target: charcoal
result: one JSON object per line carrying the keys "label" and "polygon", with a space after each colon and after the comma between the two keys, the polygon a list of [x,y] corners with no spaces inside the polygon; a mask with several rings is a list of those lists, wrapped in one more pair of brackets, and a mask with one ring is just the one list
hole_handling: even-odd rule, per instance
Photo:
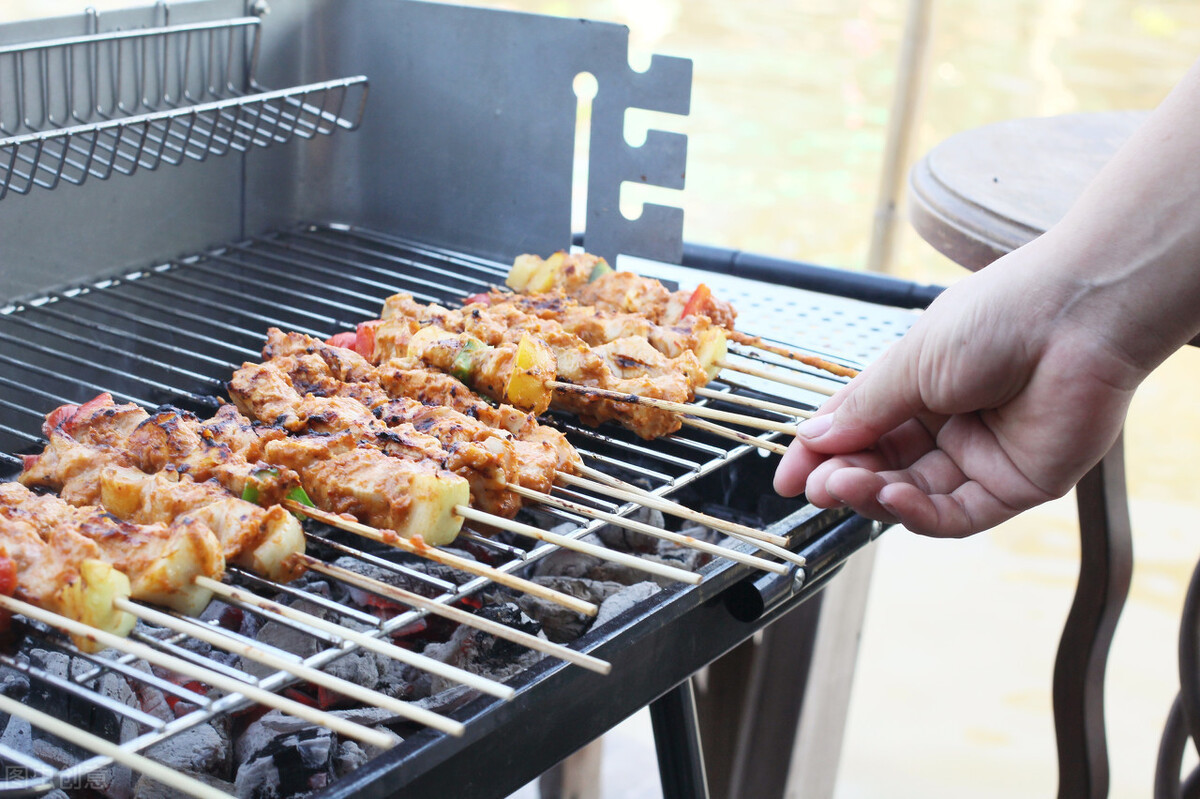
{"label": "charcoal", "polygon": [[[177,799],[180,795],[178,789],[167,786],[147,776],[141,776],[135,784],[133,792],[133,799]],[[232,796],[235,790],[234,784],[225,780],[206,774],[190,774],[197,780]]]}
{"label": "charcoal", "polygon": [[658,593],[661,589],[655,582],[643,581],[629,586],[605,599],[600,606],[599,611],[594,621],[593,626],[601,625],[633,607],[635,605]]}
{"label": "charcoal", "polygon": [[[543,656],[539,653],[505,640],[466,626],[460,626],[447,642],[427,645],[424,654],[460,668],[501,681],[532,664]],[[518,605],[512,602],[499,605],[489,605],[480,610],[480,615],[508,626],[535,635],[541,625],[521,611]],[[431,687],[435,694],[455,684],[434,676]]]}
{"label": "charcoal", "polygon": [[201,724],[181,732],[151,747],[146,754],[174,769],[194,775],[207,774],[224,777],[230,774],[230,739],[223,725]]}
{"label": "charcoal", "polygon": [[357,651],[344,656],[336,660],[324,667],[324,671],[334,676],[363,687],[373,689],[380,683],[380,656],[370,652]]}
{"label": "charcoal", "polygon": [[[657,551],[660,539],[613,525],[607,525],[596,531],[604,545],[617,550],[640,553],[649,553]],[[663,514],[658,510],[642,507],[629,514],[628,518],[662,530],[666,526]]]}
{"label": "charcoal", "polygon": [[[306,658],[324,649],[322,640],[300,631],[289,625],[273,621],[268,621],[259,628],[256,638],[259,643],[269,647],[273,647]],[[242,656],[238,667],[252,676],[261,677],[274,672],[273,668],[256,662]],[[292,604],[295,609],[324,619],[324,608],[314,603],[302,599]]]}
{"label": "charcoal", "polygon": [[[548,639],[557,643],[567,643],[576,639],[588,629],[591,620],[582,614],[569,610],[554,602],[529,595],[521,595],[517,601],[523,611],[542,625],[542,630]],[[535,582],[588,601],[598,603],[625,587],[619,583],[570,577],[534,577]]]}
{"label": "charcoal", "polygon": [[[262,757],[272,742],[307,729],[315,729],[310,722],[274,710],[267,713],[250,725],[236,740],[234,747],[234,755],[237,762],[242,763]],[[375,726],[390,722],[395,717],[389,712],[380,708],[364,707],[355,709],[332,711],[332,715],[369,727]],[[366,750],[369,757],[380,753],[374,748],[368,746]]]}
{"label": "charcoal", "polygon": [[370,757],[355,741],[345,740],[340,742],[334,762],[336,776],[342,777],[366,763]]}
{"label": "charcoal", "polygon": [[328,786],[336,778],[334,759],[337,747],[334,733],[327,729],[310,726],[292,733],[278,736],[261,749],[257,757],[243,765],[238,771],[235,783],[235,793],[243,799],[278,799],[305,795]]}
{"label": "charcoal", "polygon": [[533,570],[533,575],[540,577],[552,577],[561,576],[575,578],[585,578],[591,575],[592,571],[600,566],[603,561],[594,556],[568,549],[559,549],[548,555],[537,562]]}

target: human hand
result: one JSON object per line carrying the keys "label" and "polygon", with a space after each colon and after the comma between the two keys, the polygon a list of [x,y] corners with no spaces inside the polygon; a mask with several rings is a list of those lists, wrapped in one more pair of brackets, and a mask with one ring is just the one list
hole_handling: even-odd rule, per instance
{"label": "human hand", "polygon": [[901,523],[913,531],[933,536],[962,537],[990,528],[1026,509],[1066,493],[1113,445],[1134,390],[1147,373],[1108,340],[1098,319],[1079,320],[1077,286],[1057,285],[1027,265],[1037,254],[1018,252],[957,284],[936,301],[903,338],[806,421],[776,471],[775,489],[786,497],[803,491],[817,507],[845,505],[870,518]]}

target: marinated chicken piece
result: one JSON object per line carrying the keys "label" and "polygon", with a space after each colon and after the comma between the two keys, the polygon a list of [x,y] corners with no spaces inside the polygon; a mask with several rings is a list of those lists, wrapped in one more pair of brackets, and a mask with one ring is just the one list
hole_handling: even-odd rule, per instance
{"label": "marinated chicken piece", "polygon": [[[261,461],[262,442],[267,438],[283,435],[282,431],[257,432],[233,406],[223,406],[212,420],[201,422],[192,414],[169,407],[160,408],[152,414],[133,404],[115,405],[109,395],[103,394],[81,406],[64,406],[48,414],[47,428],[52,418],[62,420],[56,427],[81,444],[111,447],[124,453],[123,463],[150,473],[166,470],[200,481],[215,479],[237,496],[252,494],[260,505],[274,505],[300,484],[294,473],[271,468]],[[93,501],[78,497],[67,497],[71,501]]]}
{"label": "marinated chicken piece", "polygon": [[594,348],[622,338],[642,338],[668,358],[676,358],[688,351],[694,353],[709,380],[715,379],[721,368],[718,364],[727,353],[727,335],[724,329],[713,324],[706,316],[691,314],[670,325],[657,325],[640,314],[606,311],[579,303],[558,290],[549,293],[528,295],[495,292],[468,297],[465,303],[477,302],[487,305],[491,311],[505,314],[514,311],[556,321],[567,331],[578,336]]}
{"label": "marinated chicken piece", "polygon": [[[100,560],[127,577],[125,595],[192,614],[201,612],[211,599],[211,592],[193,584],[194,577],[201,574],[219,580],[224,572],[224,563],[219,546],[210,530],[197,520],[185,516],[170,524],[138,524],[121,521],[103,509],[93,506],[71,506],[54,496],[39,496],[16,484],[0,484],[0,518],[34,531],[49,547],[47,568],[51,567],[57,556],[68,553],[69,563],[78,565],[88,560]],[[105,571],[98,570],[96,576],[102,579]]]}
{"label": "marinated chicken piece", "polygon": [[319,507],[337,513],[349,514],[363,523],[393,531],[406,538],[420,538],[434,546],[451,543],[458,534],[462,520],[453,510],[458,505],[467,505],[470,499],[469,486],[464,478],[436,467],[429,461],[414,461],[390,457],[376,448],[358,447],[351,434],[312,435],[282,439],[268,443],[266,447],[268,460],[287,466],[299,473],[307,493]]}
{"label": "marinated chicken piece", "polygon": [[[538,423],[533,415],[506,404],[490,405],[453,376],[430,370],[418,361],[408,358],[392,359],[375,368],[358,352],[297,333],[285,333],[277,329],[270,329],[264,353],[265,358],[294,355],[317,355],[324,361],[333,376],[342,381],[368,384],[380,387],[389,398],[408,398],[428,406],[445,408],[477,420],[490,428],[513,435],[519,463],[535,464],[546,457],[546,450],[552,451],[557,469],[575,474],[582,461],[563,433]],[[372,398],[370,408],[378,407]]]}
{"label": "marinated chicken piece", "polygon": [[[321,357],[306,355],[280,356],[255,367],[258,372],[271,370],[278,373],[276,384],[289,383],[292,387],[293,416],[302,421],[301,428],[313,433],[349,433],[360,446],[372,446],[389,455],[412,460],[427,460],[466,479],[470,486],[470,497],[476,508],[510,518],[521,508],[520,498],[506,489],[507,480],[517,478],[512,448],[488,427],[488,435],[471,437],[463,425],[456,426],[452,420],[432,420],[429,415],[407,414],[420,421],[425,429],[420,429],[403,414],[396,412],[381,419],[363,402],[373,402],[376,410],[382,412],[384,403],[391,402],[377,384],[345,383],[332,376]],[[301,397],[296,385],[310,392]],[[436,429],[442,436],[429,434]],[[268,417],[261,420],[269,423],[274,421]]]}
{"label": "marinated chicken piece", "polygon": [[[510,344],[515,336],[531,336],[547,345],[556,361],[556,373],[559,379],[584,386],[592,386],[622,393],[686,402],[692,399],[692,387],[706,382],[706,374],[693,353],[685,352],[674,362],[664,362],[661,355],[648,346],[637,353],[639,361],[654,360],[657,374],[626,377],[614,372],[604,355],[564,329],[558,322],[515,312],[502,316],[490,313],[486,305],[474,303],[457,312],[417,303],[409,295],[397,294],[385,300],[385,311],[392,319],[402,316],[422,323],[431,320],[453,332],[462,332],[495,346]],[[682,423],[674,412],[597,397],[584,397],[576,393],[556,392],[551,406],[577,413],[584,423],[595,425],[603,421],[615,421],[646,439],[677,431]],[[409,353],[418,341],[426,351],[425,336],[436,345],[449,349],[455,346],[452,340],[424,328],[411,336]],[[376,353],[383,359],[391,353],[384,351]],[[480,389],[485,395],[496,396],[484,388]],[[620,348],[615,348],[614,358],[621,354]],[[633,359],[627,359],[631,367],[637,365]],[[433,365],[445,370],[440,362]],[[636,373],[632,367],[626,374]]]}
{"label": "marinated chicken piece", "polygon": [[644,277],[628,271],[614,271],[600,276],[596,280],[568,293],[582,304],[596,307],[597,309],[622,313],[638,313],[655,322],[663,318],[660,309],[665,308],[670,299],[670,291],[658,281]]}
{"label": "marinated chicken piece", "polygon": [[[299,575],[300,563],[290,555],[304,551],[304,534],[297,520],[277,505],[267,509],[234,496],[214,480],[200,482],[178,479],[178,473],[166,472],[150,475],[130,465],[128,454],[110,446],[85,446],[56,430],[42,453],[28,458],[19,480],[26,486],[44,487],[58,491],[61,497],[72,505],[101,505],[117,517],[142,524],[169,523],[185,516],[207,527],[223,563],[225,559],[251,569],[271,579],[288,581]],[[208,564],[212,559],[202,555],[200,544],[194,542],[189,552],[196,554],[192,561]],[[207,600],[194,599],[203,607]]]}
{"label": "marinated chicken piece", "polygon": [[[129,598],[131,591],[128,577],[105,561],[94,541],[78,534],[67,526],[50,540],[43,539],[21,506],[35,495],[17,483],[0,483],[0,560],[9,576],[11,595],[18,599],[114,635],[127,636],[137,621],[132,615],[114,607],[116,598]],[[90,638],[76,636],[71,639],[84,652],[98,652],[102,647]]]}

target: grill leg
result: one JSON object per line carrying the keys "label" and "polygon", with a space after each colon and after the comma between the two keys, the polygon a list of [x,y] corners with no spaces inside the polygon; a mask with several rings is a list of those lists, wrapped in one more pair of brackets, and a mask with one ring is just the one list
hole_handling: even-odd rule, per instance
{"label": "grill leg", "polygon": [[1103,799],[1109,792],[1109,771],[1105,735],[1103,697],[1106,664],[1113,633],[1129,590],[1132,571],[1132,552],[1130,524],[1125,488],[1122,437],[1118,438],[1111,451],[1083,479],[1076,488],[1081,538],[1081,567],[1075,596],[1061,639],[1054,670],[1053,701],[1059,764],[1058,799]]}
{"label": "grill leg", "polygon": [[652,703],[650,709],[664,799],[709,799],[692,682],[689,678]]}

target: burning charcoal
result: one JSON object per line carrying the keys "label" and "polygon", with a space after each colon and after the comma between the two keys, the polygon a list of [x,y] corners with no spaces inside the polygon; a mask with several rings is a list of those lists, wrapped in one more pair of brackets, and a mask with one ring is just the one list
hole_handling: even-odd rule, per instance
{"label": "burning charcoal", "polygon": [[[235,762],[243,764],[261,757],[272,742],[308,729],[315,729],[310,722],[274,710],[267,713],[250,725],[236,740],[234,747]],[[377,726],[391,721],[395,717],[389,712],[373,706],[353,709],[331,711],[332,715],[370,727]],[[369,745],[366,750],[368,755],[373,757],[380,752]]]}
{"label": "burning charcoal", "polygon": [[598,626],[612,619],[641,602],[658,593],[661,589],[656,583],[647,581],[631,585],[605,599],[600,606],[599,611],[592,626]]}
{"label": "burning charcoal", "polygon": [[[622,551],[642,553],[656,552],[660,540],[650,536],[613,525],[607,525],[596,531],[605,546]],[[629,514],[629,518],[660,529],[664,528],[665,524],[663,514],[658,510],[642,507]]]}
{"label": "burning charcoal", "polygon": [[[541,658],[541,654],[470,627],[460,626],[446,643],[426,646],[424,654],[495,680],[502,681]],[[502,605],[487,606],[480,611],[481,616],[535,635],[539,628],[537,622],[524,614],[515,602]],[[435,677],[433,681],[434,694],[454,684]]]}
{"label": "burning charcoal", "polygon": [[544,577],[561,576],[577,578],[586,577],[603,562],[594,556],[568,549],[560,549],[544,557],[535,564],[533,571],[534,577]]}
{"label": "burning charcoal", "polygon": [[[255,639],[265,647],[273,647],[306,658],[323,649],[323,641],[309,634],[301,632],[292,626],[274,621],[267,621],[259,629]],[[274,672],[275,669],[246,658],[240,658],[239,668],[252,676],[261,677]],[[324,618],[324,609],[317,604],[303,600],[299,600],[291,604],[294,608],[308,614]]]}
{"label": "burning charcoal", "polygon": [[[179,799],[179,789],[166,786],[146,776],[141,776],[134,787],[133,799]],[[199,774],[192,776],[199,781],[230,795],[233,795],[235,788],[234,784],[211,775]]]}
{"label": "burning charcoal", "polygon": [[324,728],[308,727],[299,731],[274,738],[260,752],[259,756],[243,765],[238,771],[235,783],[235,793],[244,799],[274,799],[305,794],[327,787],[335,778],[334,758],[337,748],[334,732]]}
{"label": "burning charcoal", "polygon": [[[540,623],[547,638],[555,643],[567,643],[576,639],[586,631],[591,619],[552,602],[528,595],[523,595],[517,600],[522,610]],[[624,586],[618,583],[571,577],[536,577],[533,581],[591,602],[601,602],[607,597],[620,591]]]}
{"label": "burning charcoal", "polygon": [[344,740],[339,744],[334,763],[336,775],[340,778],[351,772],[367,762],[369,756],[355,741]]}
{"label": "burning charcoal", "polygon": [[230,772],[230,742],[228,734],[221,728],[226,725],[201,724],[181,732],[151,747],[147,752],[149,756],[176,770],[193,775],[209,774],[219,777],[228,777]]}
{"label": "burning charcoal", "polygon": [[373,689],[380,684],[380,656],[370,652],[358,651],[344,656],[325,666],[323,670],[332,675],[346,680],[354,684],[367,688]]}

